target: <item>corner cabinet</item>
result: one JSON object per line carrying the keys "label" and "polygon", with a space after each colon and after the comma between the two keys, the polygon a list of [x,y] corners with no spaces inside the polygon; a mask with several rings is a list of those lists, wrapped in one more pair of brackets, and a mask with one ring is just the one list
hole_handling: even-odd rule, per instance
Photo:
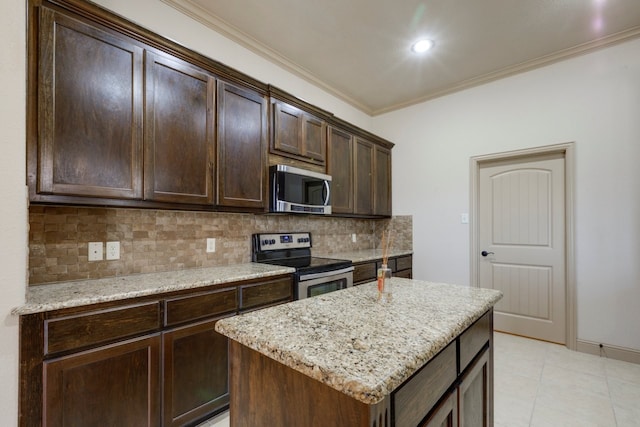
{"label": "corner cabinet", "polygon": [[129,300],[20,316],[20,404],[19,423],[20,427],[43,426],[177,426],[194,425],[227,408],[229,403],[229,340],[213,329],[219,319],[245,311],[286,302],[293,300],[292,276],[286,275],[265,279],[258,279]]}
{"label": "corner cabinet", "polygon": [[391,148],[387,146],[392,144],[373,143],[374,138],[370,136],[366,138],[335,125],[330,125],[328,132],[328,150],[327,173],[332,176],[332,211],[337,214],[343,214],[367,217],[388,217],[392,215],[391,202]]}

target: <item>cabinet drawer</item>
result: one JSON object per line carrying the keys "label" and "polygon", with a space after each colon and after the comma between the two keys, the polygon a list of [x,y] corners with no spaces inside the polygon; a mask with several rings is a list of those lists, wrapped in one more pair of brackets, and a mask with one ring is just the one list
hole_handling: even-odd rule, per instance
{"label": "cabinet drawer", "polygon": [[404,256],[396,259],[396,262],[397,270],[400,271],[408,269],[412,269],[412,256]]}
{"label": "cabinet drawer", "polygon": [[457,378],[456,365],[456,341],[450,344],[395,392],[392,397],[395,414],[395,427],[415,427],[426,416]]}
{"label": "cabinet drawer", "polygon": [[241,286],[240,291],[240,309],[243,310],[271,304],[278,301],[291,300],[293,297],[293,286],[291,277],[279,279],[267,282],[263,282],[251,285]]}
{"label": "cabinet drawer", "polygon": [[407,269],[405,270],[401,270],[396,273],[394,273],[394,277],[410,279],[412,278],[412,271],[411,269]]}
{"label": "cabinet drawer", "polygon": [[160,306],[158,301],[146,304],[110,309],[62,318],[45,320],[45,346],[44,353],[49,354],[101,344],[157,330],[161,325]]}
{"label": "cabinet drawer", "polygon": [[459,373],[463,372],[467,366],[490,339],[491,331],[491,319],[492,311],[490,310],[462,333],[459,338],[460,354],[460,369]]}
{"label": "cabinet drawer", "polygon": [[[387,263],[388,268],[392,268],[391,269],[394,274],[397,270],[396,263],[396,259],[388,259],[388,265]],[[382,264],[382,263],[381,259],[380,261],[377,261],[376,266],[377,264],[377,268],[381,268]]]}
{"label": "cabinet drawer", "polygon": [[237,291],[235,287],[179,298],[171,299],[166,301],[165,325],[169,326],[177,324],[236,311],[238,307]]}
{"label": "cabinet drawer", "polygon": [[353,278],[353,282],[356,283],[375,280],[376,276],[376,262],[370,262],[368,263],[358,264],[354,265]]}

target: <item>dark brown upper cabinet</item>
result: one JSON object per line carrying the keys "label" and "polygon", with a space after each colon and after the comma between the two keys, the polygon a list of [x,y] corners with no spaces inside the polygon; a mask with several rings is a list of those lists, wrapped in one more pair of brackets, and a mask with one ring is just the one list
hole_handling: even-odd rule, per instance
{"label": "dark brown upper cabinet", "polygon": [[273,122],[274,132],[272,149],[277,153],[286,156],[292,156],[297,159],[313,163],[324,164],[326,155],[326,122],[302,111],[296,107],[274,100],[272,109],[273,113]]}
{"label": "dark brown upper cabinet", "polygon": [[372,143],[356,136],[354,144],[354,194],[355,198],[354,205],[354,213],[362,215],[374,215],[374,147]]}
{"label": "dark brown upper cabinet", "polygon": [[323,117],[329,114],[290,95],[274,87],[270,87],[272,111],[273,129],[271,148],[271,153],[317,165],[324,165],[326,161],[327,131],[327,120]]}
{"label": "dark brown upper cabinet", "polygon": [[373,217],[384,217],[391,216],[391,152],[392,144],[338,120],[334,119],[335,123],[330,124],[328,128],[327,159],[327,173],[332,176],[331,200],[333,214]]}
{"label": "dark brown upper cabinet", "polygon": [[332,208],[335,215],[371,217],[389,216],[391,212],[391,143],[344,121],[321,109],[275,87],[261,82],[140,27],[92,3],[81,0],[28,0],[27,178],[31,203],[39,203],[248,212],[265,212],[268,207],[268,165],[282,163],[332,175]]}
{"label": "dark brown upper cabinet", "polygon": [[391,164],[391,150],[375,144],[374,149],[374,214],[382,216],[391,216],[392,212],[392,197]]}
{"label": "dark brown upper cabinet", "polygon": [[349,133],[330,125],[328,129],[327,154],[327,174],[332,175],[331,192],[331,198],[332,212],[335,214],[353,214],[354,210],[353,181],[353,136]]}
{"label": "dark brown upper cabinet", "polygon": [[213,201],[213,175],[215,138],[214,127],[215,78],[210,74],[183,61],[168,56],[147,51],[145,59],[145,162],[144,167],[145,199],[154,201],[211,205]]}
{"label": "dark brown upper cabinet", "polygon": [[30,19],[37,21],[39,44],[32,52],[30,77],[37,80],[37,87],[29,89],[38,102],[30,105],[37,119],[30,122],[29,173],[32,200],[39,201],[38,195],[87,196],[124,199],[141,199],[143,194],[142,181],[142,143],[143,49],[126,37],[97,26],[90,25],[47,8],[40,8],[40,14]]}
{"label": "dark brown upper cabinet", "polygon": [[217,204],[224,207],[236,207],[266,209],[267,205],[267,136],[267,103],[266,96],[254,91],[221,81],[218,84],[218,165],[217,169],[218,181]]}

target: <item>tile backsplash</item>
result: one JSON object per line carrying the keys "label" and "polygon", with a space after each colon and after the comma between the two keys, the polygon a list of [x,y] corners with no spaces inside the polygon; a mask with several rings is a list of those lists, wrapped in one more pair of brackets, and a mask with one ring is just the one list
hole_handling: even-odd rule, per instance
{"label": "tile backsplash", "polygon": [[[312,253],[326,254],[379,247],[382,230],[392,229],[395,236],[393,248],[404,250],[412,250],[412,216],[401,216],[379,220],[289,215],[262,215],[227,213],[109,208],[62,207],[52,206],[31,206],[29,210],[29,284],[33,285],[83,279],[93,279],[141,273],[158,272],[251,262],[251,237],[252,233],[310,231],[313,239]],[[120,241],[120,260],[88,261],[88,242]],[[206,253],[206,238],[216,238],[216,253]],[[356,234],[358,242],[352,243],[352,233]]]}

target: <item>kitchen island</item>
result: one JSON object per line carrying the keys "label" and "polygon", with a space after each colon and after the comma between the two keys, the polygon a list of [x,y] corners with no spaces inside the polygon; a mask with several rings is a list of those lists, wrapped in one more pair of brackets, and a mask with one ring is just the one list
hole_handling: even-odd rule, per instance
{"label": "kitchen island", "polygon": [[232,426],[314,425],[387,427],[392,426],[439,425],[446,420],[454,425],[460,420],[482,418],[489,426],[492,421],[492,351],[492,308],[502,295],[499,291],[397,278],[392,278],[386,294],[379,297],[376,284],[371,283],[222,320],[216,324],[216,330],[230,338],[230,417]]}

